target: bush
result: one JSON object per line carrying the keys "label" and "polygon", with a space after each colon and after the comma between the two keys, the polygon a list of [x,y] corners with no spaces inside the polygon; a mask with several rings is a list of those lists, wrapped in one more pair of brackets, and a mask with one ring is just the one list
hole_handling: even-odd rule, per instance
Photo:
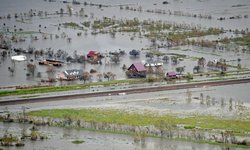
{"label": "bush", "polygon": [[147,79],[147,82],[155,82],[157,79],[151,76],[152,77],[148,77]]}
{"label": "bush", "polygon": [[196,127],[194,126],[184,126],[184,129],[194,129]]}
{"label": "bush", "polygon": [[73,141],[72,142],[72,143],[77,144],[81,144],[85,142],[84,140],[75,140]]}

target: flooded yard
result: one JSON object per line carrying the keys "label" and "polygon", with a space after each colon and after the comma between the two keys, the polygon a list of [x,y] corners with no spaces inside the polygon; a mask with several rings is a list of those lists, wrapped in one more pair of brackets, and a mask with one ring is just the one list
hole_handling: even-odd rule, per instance
{"label": "flooded yard", "polygon": [[[173,0],[166,5],[159,1],[136,2],[134,1],[96,1],[86,2],[80,1],[79,5],[57,1],[53,2],[38,0],[33,1],[25,0],[15,2],[1,2],[0,17],[0,32],[2,36],[2,40],[11,46],[7,56],[1,57],[0,72],[0,87],[24,85],[40,85],[42,80],[54,77],[59,73],[69,69],[81,69],[85,72],[90,72],[91,68],[98,72],[92,75],[92,81],[98,81],[97,73],[114,72],[117,79],[127,79],[126,75],[122,68],[125,64],[128,68],[132,63],[139,62],[150,63],[163,62],[163,66],[164,72],[175,71],[177,67],[185,67],[184,74],[193,72],[193,68],[197,65],[198,58],[204,57],[206,62],[216,60],[225,59],[229,70],[236,70],[238,64],[243,68],[249,68],[250,64],[250,56],[248,51],[244,51],[245,47],[240,47],[233,45],[224,46],[222,50],[217,47],[213,47],[209,48],[191,45],[156,48],[153,44],[164,45],[170,42],[159,39],[153,39],[146,36],[148,31],[144,31],[144,26],[139,26],[141,32],[116,32],[112,32],[117,29],[112,27],[96,29],[84,26],[84,23],[90,22],[90,24],[109,17],[117,22],[136,19],[141,22],[150,21],[156,21],[164,22],[171,26],[181,26],[181,32],[188,31],[194,28],[202,29],[214,28],[223,29],[225,33],[217,35],[200,37],[197,39],[212,40],[219,40],[228,37],[242,36],[241,31],[247,32],[250,21],[247,15],[249,14],[249,2],[244,0],[227,2],[221,1],[215,3],[212,1],[199,1],[193,0],[188,2]],[[102,64],[78,63],[67,62],[65,58],[54,56],[60,51],[65,52],[66,57],[85,56],[91,49],[102,53],[106,57],[101,60]],[[63,67],[55,67],[52,75],[48,73],[51,67],[38,65],[38,62],[44,59],[56,59],[64,61]],[[34,54],[26,53],[27,61],[23,62],[14,62],[10,60],[11,56],[21,54],[14,49],[20,49],[25,51],[32,50]],[[110,52],[117,52],[122,49],[126,54],[120,57],[118,63],[112,62]],[[160,57],[156,56],[152,58],[146,57],[149,49],[155,49],[160,52]],[[180,59],[177,64],[173,64],[171,58],[167,64],[163,59],[163,55],[170,57],[175,56]],[[133,49],[141,51],[141,55],[138,57],[129,56],[129,52]],[[31,73],[27,66],[29,64],[35,65],[35,70]],[[40,51],[45,54],[34,57],[35,51]],[[236,19],[229,19],[230,16],[241,16]],[[217,20],[221,17],[226,18],[225,20]],[[162,32],[172,32],[173,29],[168,30]],[[240,33],[235,34],[236,28]],[[66,23],[72,23],[68,26],[64,25]],[[203,16],[212,16],[209,19]],[[77,80],[75,83],[83,83]],[[53,52],[50,56],[48,51]],[[205,67],[205,73],[208,67]],[[2,49],[1,53],[6,50]],[[57,85],[62,84],[57,82]],[[196,15],[201,17],[194,17]],[[72,83],[66,82],[65,84]]]}
{"label": "flooded yard", "polygon": [[[103,76],[108,73],[112,73],[114,80],[129,79],[125,72],[131,64],[140,62],[149,66],[159,64],[162,72],[154,71],[146,77],[154,77],[165,78],[165,73],[174,71],[181,75],[192,75],[193,82],[201,80],[232,78],[249,78],[250,58],[249,38],[250,12],[250,0],[220,0],[216,1],[210,0],[192,0],[186,1],[182,0],[154,1],[146,0],[142,1],[126,0],[96,0],[86,1],[80,0],[75,3],[69,1],[47,0],[0,0],[0,89],[13,86],[52,85],[58,86],[72,84],[83,84],[87,82],[107,81],[112,79]],[[224,86],[165,91],[149,93],[128,95],[124,94],[93,98],[77,99],[61,101],[34,103],[6,106],[0,106],[0,111],[21,112],[25,109],[29,111],[60,108],[95,108],[103,110],[110,109],[120,110],[130,113],[154,113],[159,115],[170,114],[181,116],[203,115],[229,119],[250,120],[250,102],[248,94],[250,84],[237,84]],[[19,149],[143,149],[191,149],[226,149],[222,146],[146,137],[145,143],[135,143],[133,135],[124,135],[54,127],[42,126],[38,129],[49,137],[42,141],[25,141],[25,146]],[[90,78],[82,80],[64,81],[56,79],[58,74],[71,69],[78,69],[90,74]],[[0,138],[6,132],[16,135],[20,135],[22,130],[29,128],[31,124],[0,123]],[[46,59],[63,62],[61,67],[50,65],[39,65],[41,61]],[[101,57],[96,61],[89,59],[87,55],[90,51],[100,52]],[[22,55],[28,59],[24,61],[14,61],[11,56]],[[130,54],[131,50],[138,50],[139,56]],[[73,144],[73,140],[84,140],[82,144]],[[95,87],[92,89],[98,91],[108,89]],[[139,84],[143,88],[149,83]],[[172,83],[187,82],[178,80]],[[7,147],[7,149],[15,149],[15,147]],[[241,148],[229,148],[239,150]]]}

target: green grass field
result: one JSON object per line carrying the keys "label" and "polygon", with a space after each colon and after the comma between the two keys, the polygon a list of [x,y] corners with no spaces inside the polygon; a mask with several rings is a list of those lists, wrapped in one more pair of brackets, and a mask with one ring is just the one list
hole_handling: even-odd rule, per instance
{"label": "green grass field", "polygon": [[233,131],[236,133],[250,132],[250,120],[229,120],[221,118],[217,118],[212,116],[208,116],[200,115],[180,117],[176,114],[172,114],[160,115],[162,116],[150,112],[141,114],[130,113],[122,111],[111,109],[107,110],[91,108],[92,109],[59,109],[45,110],[29,112],[28,115],[35,116],[45,117],[62,118],[70,118],[74,120],[79,119],[83,119],[88,122],[100,122],[105,123],[124,124],[138,126],[144,126],[153,125],[159,128],[175,128],[179,124],[184,124],[187,129],[197,127],[204,129],[220,129]]}

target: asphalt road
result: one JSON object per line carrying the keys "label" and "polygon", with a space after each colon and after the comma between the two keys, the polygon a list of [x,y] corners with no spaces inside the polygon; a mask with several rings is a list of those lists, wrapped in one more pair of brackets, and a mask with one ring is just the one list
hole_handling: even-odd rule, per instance
{"label": "asphalt road", "polygon": [[[212,86],[219,86],[235,84],[250,83],[250,78],[244,78],[246,79],[226,80],[218,81],[202,82],[194,83],[180,84],[174,85],[176,84],[163,86],[143,87],[138,88],[122,89],[116,90],[104,91],[88,93],[82,93],[63,95],[49,96],[28,98],[18,99],[12,99],[4,100],[0,101],[0,105],[3,106],[8,105],[12,105],[29,103],[44,102],[53,101],[68,100],[77,99],[81,98],[81,99],[94,97],[98,97],[114,95],[123,95],[139,93],[146,93],[159,91],[176,90],[181,89],[198,88]],[[46,93],[42,94],[46,96]]]}

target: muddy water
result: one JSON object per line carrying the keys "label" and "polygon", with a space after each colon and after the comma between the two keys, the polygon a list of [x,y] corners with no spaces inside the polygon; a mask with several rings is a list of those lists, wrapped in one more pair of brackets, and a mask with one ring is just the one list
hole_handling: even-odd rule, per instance
{"label": "muddy water", "polygon": [[[83,149],[96,150],[108,150],[113,149],[126,150],[130,149],[145,150],[153,150],[151,149],[160,150],[166,149],[173,150],[194,150],[199,149],[208,150],[212,149],[217,150],[221,150],[224,148],[217,145],[201,144],[189,142],[185,142],[155,138],[146,137],[145,143],[134,143],[134,136],[107,133],[93,132],[81,130],[60,128],[52,127],[44,127],[40,126],[38,131],[47,136],[49,139],[41,141],[31,141],[28,139],[25,140],[25,147],[19,147],[20,150],[25,149],[29,149],[38,150],[43,149],[66,150],[70,149],[71,150]],[[23,129],[27,129],[32,126],[29,124],[4,123],[0,122],[0,137],[7,131],[14,135],[20,135]],[[85,142],[81,144],[74,144],[71,142],[75,140],[84,140]],[[16,149],[15,147],[4,147],[4,149],[9,150]],[[232,150],[241,150],[238,148],[232,148]]]}
{"label": "muddy water", "polygon": [[[172,22],[188,24],[192,26],[200,25],[203,27],[222,27],[225,29],[242,29],[249,28],[250,22],[250,18],[244,18],[231,20],[227,17],[250,14],[250,4],[249,0],[191,0],[187,1],[177,0],[169,0],[170,4],[163,6],[161,0],[152,1],[150,0],[139,1],[129,0],[122,0],[118,1],[112,0],[94,0],[90,2],[114,5],[119,4],[132,4],[131,6],[136,8],[142,6],[144,10],[149,9],[161,9],[173,11],[183,11],[184,13],[212,15],[212,20],[189,17],[169,15],[155,14],[122,10],[118,7],[102,8],[72,5],[74,12],[84,8],[86,14],[94,13],[94,18],[102,18],[103,16],[121,18],[132,18],[137,17],[141,20],[145,19],[162,20]],[[31,42],[30,35],[24,35],[27,37],[25,42],[21,43],[12,43],[13,47],[26,49],[30,46],[39,49],[51,48],[56,50],[61,49],[67,51],[71,56],[76,49],[79,54],[85,54],[90,50],[97,50],[103,52],[121,49],[127,52],[132,49],[141,49],[150,45],[150,41],[136,37],[131,41],[132,34],[116,34],[116,38],[113,38],[109,35],[98,35],[92,36],[89,30],[79,38],[75,35],[80,30],[65,29],[61,28],[58,32],[58,23],[73,22],[78,23],[91,20],[90,18],[83,18],[76,16],[65,16],[61,17],[52,15],[47,18],[41,19],[36,17],[31,20],[25,20],[25,23],[18,22],[13,18],[0,20],[0,31],[5,31],[4,23],[13,31],[15,24],[17,29],[22,28],[26,31],[39,31],[38,25],[41,25],[41,32],[61,35],[64,31],[72,40],[71,44],[64,39],[54,39],[42,40],[42,35],[37,34],[39,40]],[[49,127],[41,127],[41,131],[45,133],[49,136],[49,140],[33,142],[26,141],[26,146],[19,149],[150,149],[219,149],[224,149],[218,146],[165,140],[151,138],[147,138],[145,144],[134,144],[132,136],[110,134]],[[214,110],[207,107],[199,105],[199,101],[193,99],[188,104],[186,101],[186,90],[170,92],[157,92],[143,95],[113,96],[106,98],[89,99],[57,102],[52,102],[24,105],[32,109],[67,107],[112,106],[119,108],[147,109],[161,111],[191,112],[204,110],[209,113]],[[67,5],[59,2],[53,3],[46,2],[42,0],[0,0],[0,16],[6,16],[7,14],[22,13],[27,12],[31,9],[40,10],[45,10],[49,13],[53,13],[61,8],[66,11]],[[8,67],[13,65],[9,57],[0,60],[0,86],[23,85],[32,85],[40,84],[40,78],[26,77],[26,62],[15,63],[15,72],[12,76],[8,71]],[[184,54],[193,57],[204,57],[208,60],[223,58],[234,60],[241,58],[242,67],[250,67],[250,55],[236,52],[220,51],[213,51],[213,49],[203,49],[195,47],[180,47],[181,50],[161,49],[162,52]],[[235,100],[241,100],[247,103],[249,99],[247,94],[249,90],[249,84],[239,85],[192,90],[192,97],[198,97],[202,91],[205,96],[209,95],[219,100],[223,96],[227,100],[232,97]],[[143,61],[147,61],[144,52],[139,58],[132,58],[127,55],[122,58],[120,64],[104,65],[76,64],[66,65],[56,70],[57,73],[68,69],[84,69],[86,72],[93,68],[102,73],[109,71],[115,72],[118,80],[126,77],[120,66],[124,64],[129,65],[134,62]],[[192,68],[197,62],[189,58],[174,66],[169,63],[164,63],[164,68],[169,71],[174,70],[178,66],[186,65],[185,72],[192,72]],[[28,128],[30,125],[18,124],[6,124],[0,123],[0,135],[2,135],[6,129],[19,135],[22,128]],[[171,100],[175,99],[177,101],[162,102],[143,101],[149,97],[154,97],[159,98],[166,97]],[[42,73],[42,78],[47,78],[46,66],[37,66],[37,70]],[[72,144],[71,140],[80,139],[87,142],[79,145]],[[21,110],[21,104],[14,106],[10,106],[8,110]],[[216,19],[220,17],[228,18],[224,21],[220,21]],[[136,101],[129,101],[135,97],[141,97]],[[237,65],[237,62],[232,60],[231,65]],[[240,7],[231,7],[238,4],[243,5]],[[183,49],[191,49],[191,51],[183,51]],[[10,147],[6,149],[15,149],[15,147]],[[1,106],[1,111],[6,108]],[[211,37],[216,39],[219,37]],[[155,62],[158,59],[154,58]],[[84,2],[83,0],[78,1]]]}
{"label": "muddy water", "polygon": [[[236,1],[232,0],[226,1],[222,0],[216,1],[211,0],[201,1],[194,0],[186,1],[182,1],[170,0],[168,5],[162,5],[162,0],[153,1],[147,0],[142,2],[130,0],[128,1],[100,1],[96,0],[91,3],[100,3],[110,5],[114,5],[114,7],[107,7],[99,8],[95,6],[73,5],[73,13],[78,12],[83,7],[86,14],[94,13],[93,18],[89,17],[69,16],[65,14],[62,18],[58,15],[52,15],[42,19],[35,17],[22,23],[13,18],[9,19],[0,19],[0,31],[5,31],[7,27],[12,31],[16,29],[22,28],[26,31],[33,31],[38,32],[39,30],[44,33],[53,35],[52,39],[43,40],[41,34],[35,34],[39,40],[31,42],[30,35],[19,35],[26,37],[26,42],[12,43],[12,47],[26,49],[30,46],[36,49],[44,49],[51,48],[55,50],[62,49],[72,55],[75,50],[80,54],[87,54],[89,50],[96,50],[104,53],[110,51],[124,50],[128,53],[131,49],[141,49],[149,46],[151,42],[146,39],[135,36],[134,40],[129,39],[135,35],[117,33],[114,39],[108,34],[91,35],[89,30],[79,38],[76,34],[81,30],[68,29],[62,28],[58,31],[58,25],[67,22],[74,22],[78,23],[91,20],[105,16],[125,19],[137,17],[141,20],[146,19],[165,20],[165,21],[188,24],[192,26],[200,25],[204,27],[222,27],[226,29],[244,29],[250,26],[250,18],[232,19],[227,19],[224,21],[217,20],[218,17],[226,17],[250,14],[249,1],[245,0]],[[167,71],[171,71],[180,66],[186,66],[185,72],[192,72],[192,67],[198,63],[191,58],[193,57],[204,57],[208,60],[223,58],[234,60],[241,58],[242,67],[250,67],[249,61],[250,57],[249,54],[244,54],[236,52],[221,51],[210,49],[203,49],[195,47],[180,47],[180,50],[159,49],[165,53],[178,53],[190,56],[190,58],[185,60],[174,66],[169,63],[165,63],[163,67]],[[39,81],[47,78],[46,66],[37,66],[36,72],[41,72],[42,78],[36,78],[36,74],[34,78],[25,76],[27,72],[25,69],[28,62],[15,63],[15,72],[12,76],[8,71],[8,67],[13,66],[9,57],[0,61],[0,86],[25,85],[34,85],[41,84]],[[40,10],[50,13],[54,13],[62,8],[66,11],[68,6],[60,2],[48,2],[41,0],[19,0],[21,1],[12,0],[8,1],[0,0],[0,16],[7,16],[8,13],[14,16],[15,13],[26,13],[31,9],[37,12]],[[140,57],[134,58],[127,55],[122,57],[120,63],[116,64],[103,65],[77,64],[65,65],[61,68],[56,69],[57,74],[67,69],[82,69],[85,71],[90,71],[90,69],[95,69],[101,73],[110,71],[115,72],[117,80],[127,78],[121,68],[123,64],[129,66],[134,62],[147,61],[151,61],[145,58],[145,52]],[[119,4],[131,4],[130,6],[135,8],[142,6],[143,10],[152,9],[161,9],[173,11],[181,11],[193,14],[205,14],[214,16],[211,20],[207,19],[200,19],[192,17],[183,16],[167,15],[143,12],[137,12],[125,10],[115,6]],[[60,35],[65,32],[68,37],[72,38],[72,42],[68,43],[66,39],[61,38],[55,39],[55,34]],[[231,65],[237,65],[237,62],[231,61]],[[191,51],[182,51],[182,49],[191,49]],[[240,4],[240,7],[231,7],[238,4]],[[97,80],[94,74],[93,81]],[[161,61],[156,58],[153,61]],[[58,84],[68,84],[66,83],[55,83]],[[13,52],[11,55],[15,55]],[[33,58],[31,57],[28,61]]]}

